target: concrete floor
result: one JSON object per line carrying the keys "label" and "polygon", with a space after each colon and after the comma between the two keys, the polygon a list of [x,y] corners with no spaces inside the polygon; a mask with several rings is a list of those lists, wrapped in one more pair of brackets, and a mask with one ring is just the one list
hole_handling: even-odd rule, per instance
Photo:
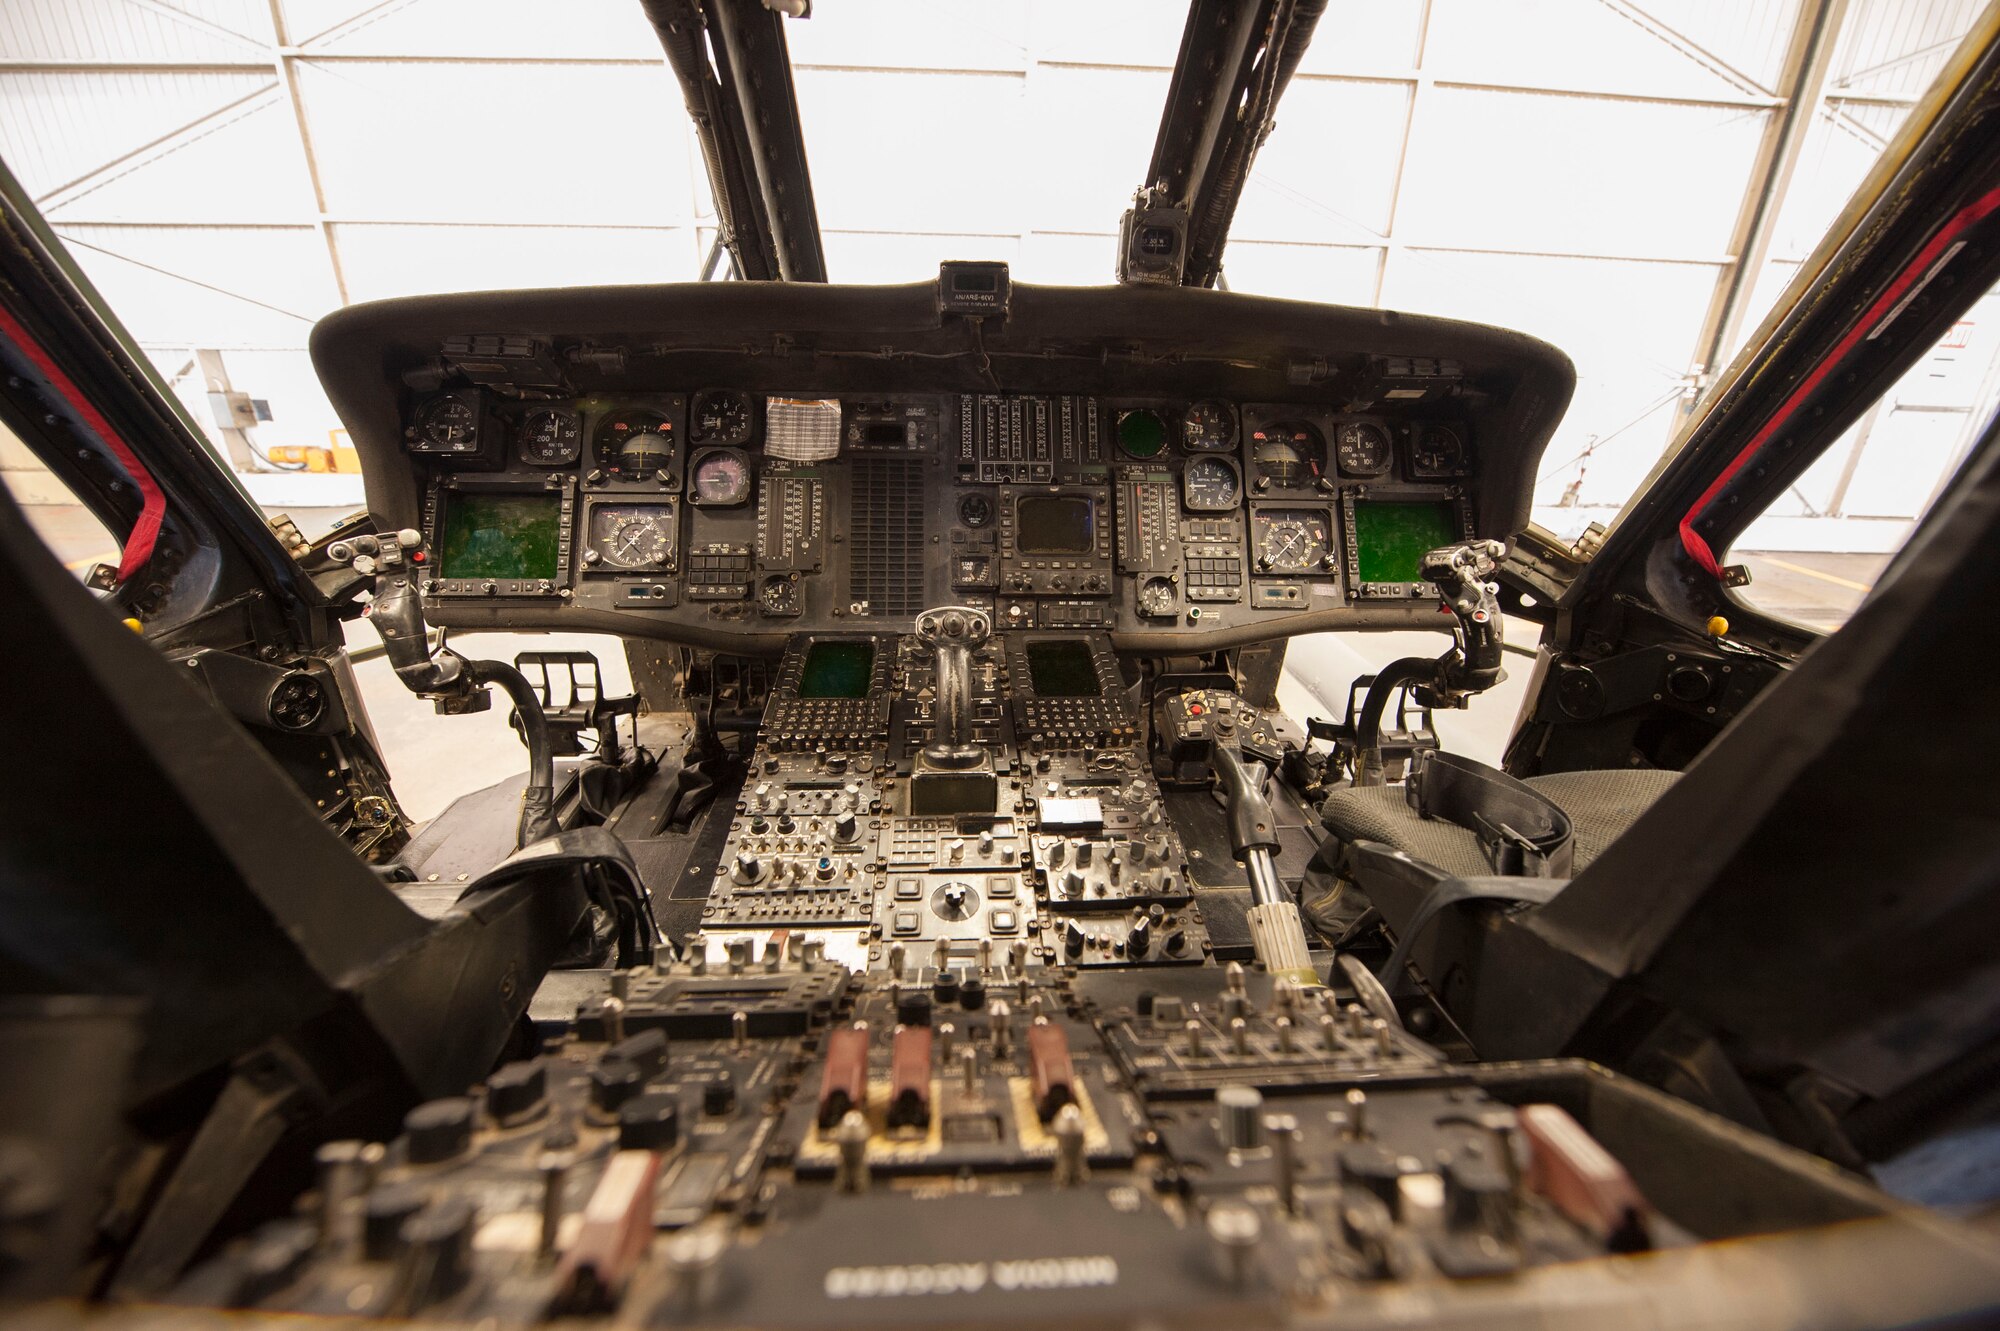
{"label": "concrete floor", "polygon": [[[476,790],[526,766],[524,752],[509,726],[504,702],[482,714],[443,718],[399,685],[383,659],[357,666],[362,693],[400,799],[409,815],[421,821],[434,816],[460,795]],[[1731,553],[1752,571],[1753,583],[1740,594],[1766,612],[1829,631],[1844,622],[1888,563],[1888,556],[1787,552]],[[1294,640],[1279,691],[1280,705],[1294,718],[1342,718],[1351,680],[1403,655],[1435,655],[1444,648],[1442,633],[1319,634]],[[1442,713],[1435,720],[1447,749],[1496,763],[1522,706],[1532,661],[1510,654],[1505,681],[1462,712]],[[620,641],[610,636],[571,634],[484,634],[453,637],[461,652],[511,662],[520,651],[591,651],[601,663],[607,695],[628,691],[629,678]],[[116,562],[117,544],[81,507],[37,505],[25,509],[33,524],[68,567],[80,575],[96,562]],[[326,531],[344,510],[293,510],[289,514],[310,539]],[[1510,642],[1532,649],[1539,630],[1519,623],[1508,632]],[[348,626],[351,647],[375,644],[373,631],[359,622]]]}

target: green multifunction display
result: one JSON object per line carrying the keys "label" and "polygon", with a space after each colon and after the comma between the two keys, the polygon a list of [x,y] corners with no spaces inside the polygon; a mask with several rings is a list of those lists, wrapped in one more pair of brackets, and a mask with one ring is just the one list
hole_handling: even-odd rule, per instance
{"label": "green multifunction display", "polygon": [[562,508],[560,495],[550,492],[522,493],[462,491],[448,497],[440,555],[441,572],[443,577],[532,580],[553,580],[559,576],[559,536]]}
{"label": "green multifunction display", "polygon": [[1460,537],[1453,507],[1449,503],[1360,501],[1355,503],[1353,538],[1358,559],[1358,580],[1363,583],[1414,583],[1421,580],[1420,563],[1425,552],[1455,543]]}
{"label": "green multifunction display", "polygon": [[1026,649],[1032,689],[1041,698],[1096,698],[1100,693],[1096,668],[1088,645],[1080,640],[1069,639],[1029,643]]}
{"label": "green multifunction display", "polygon": [[800,674],[796,695],[802,699],[863,698],[869,695],[875,652],[874,644],[864,641],[823,640],[813,642],[808,649]]}

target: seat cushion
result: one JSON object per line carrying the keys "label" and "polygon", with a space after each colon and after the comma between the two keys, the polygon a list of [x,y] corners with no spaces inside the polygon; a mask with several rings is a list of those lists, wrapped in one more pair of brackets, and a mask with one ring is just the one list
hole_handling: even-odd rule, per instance
{"label": "seat cushion", "polygon": [[[1383,843],[1456,877],[1483,876],[1492,872],[1474,834],[1450,822],[1422,818],[1408,805],[1402,786],[1337,790],[1321,806],[1322,821],[1333,835],[1344,841],[1368,840]],[[1565,772],[1529,779],[1525,782],[1568,814],[1574,827],[1573,872],[1580,871],[1674,784],[1680,773],[1648,769]]]}

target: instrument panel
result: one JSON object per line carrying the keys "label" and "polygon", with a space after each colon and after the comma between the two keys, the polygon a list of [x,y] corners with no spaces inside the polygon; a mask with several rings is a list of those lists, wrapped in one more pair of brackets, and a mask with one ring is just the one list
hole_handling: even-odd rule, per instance
{"label": "instrument panel", "polygon": [[987,607],[1002,628],[1180,632],[1253,627],[1284,633],[1283,615],[1364,607],[1419,607],[1432,593],[1416,572],[1423,551],[1472,536],[1477,456],[1466,421],[1338,411],[1325,404],[999,393],[872,395],[776,394],[723,387],[514,401],[474,386],[423,395],[410,401],[403,445],[425,479],[426,595],[445,625],[468,603],[552,605],[647,617],[648,634],[894,630],[924,605],[951,601]]}

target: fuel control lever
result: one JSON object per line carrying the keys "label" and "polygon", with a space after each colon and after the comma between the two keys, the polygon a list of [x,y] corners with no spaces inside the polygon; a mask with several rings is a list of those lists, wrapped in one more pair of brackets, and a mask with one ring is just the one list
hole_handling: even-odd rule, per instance
{"label": "fuel control lever", "polygon": [[372,600],[366,615],[378,633],[395,674],[415,694],[433,700],[440,714],[462,714],[490,708],[489,685],[502,687],[516,706],[530,763],[517,834],[517,847],[557,833],[553,796],[553,751],[545,713],[534,689],[519,671],[499,661],[468,659],[442,645],[432,650],[409,555],[421,544],[421,535],[412,529],[390,533],[361,535],[331,544],[326,552],[333,561],[348,564],[371,583]]}

